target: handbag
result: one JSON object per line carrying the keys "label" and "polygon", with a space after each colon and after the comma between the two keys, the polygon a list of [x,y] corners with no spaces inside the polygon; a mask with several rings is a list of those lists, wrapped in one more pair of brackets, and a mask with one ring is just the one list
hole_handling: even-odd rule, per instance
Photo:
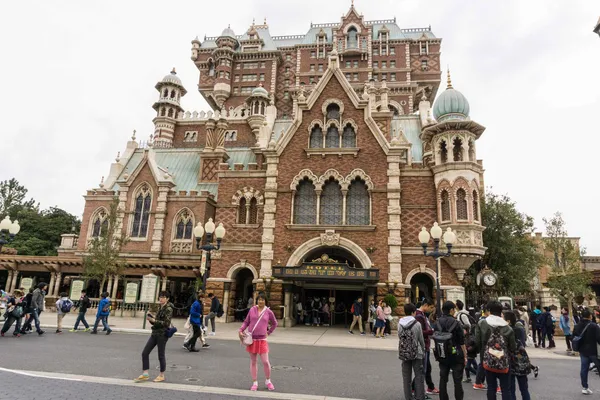
{"label": "handbag", "polygon": [[168,329],[167,327],[166,334],[167,338],[170,338],[177,332],[177,328],[175,326],[171,325]]}
{"label": "handbag", "polygon": [[253,341],[252,334],[258,324],[266,311],[268,309],[266,306],[265,308],[261,313],[251,332],[249,332],[246,328],[246,330],[243,334],[243,336],[242,343],[247,346],[253,345]]}
{"label": "handbag", "polygon": [[184,327],[186,330],[190,330],[191,328],[190,317],[188,317],[185,324],[184,323]]}
{"label": "handbag", "polygon": [[579,336],[574,336],[571,343],[573,351],[578,352],[579,352],[581,347],[584,335],[587,329],[592,323],[593,322],[591,322],[587,324]]}
{"label": "handbag", "polygon": [[17,318],[17,319],[22,317],[24,313],[23,307],[19,306],[15,306],[11,313],[13,317]]}

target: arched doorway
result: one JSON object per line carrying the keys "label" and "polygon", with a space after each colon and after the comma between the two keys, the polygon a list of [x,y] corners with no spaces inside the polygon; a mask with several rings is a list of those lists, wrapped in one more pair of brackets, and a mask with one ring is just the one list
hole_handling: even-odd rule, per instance
{"label": "arched doorway", "polygon": [[254,273],[248,268],[243,268],[238,270],[235,276],[233,286],[234,284],[234,291],[232,291],[234,302],[234,315],[235,321],[243,321],[247,315],[248,309],[248,301],[253,298],[254,287],[253,285]]}
{"label": "arched doorway", "polygon": [[414,304],[421,301],[426,298],[433,299],[433,291],[434,283],[431,277],[424,273],[417,273],[412,277],[410,282],[411,288],[411,302]]}

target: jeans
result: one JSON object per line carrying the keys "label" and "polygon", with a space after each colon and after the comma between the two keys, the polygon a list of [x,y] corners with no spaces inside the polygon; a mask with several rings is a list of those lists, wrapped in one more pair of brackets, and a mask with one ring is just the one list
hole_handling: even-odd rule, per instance
{"label": "jeans", "polygon": [[188,344],[191,349],[195,349],[195,346],[198,338],[200,337],[201,333],[201,329],[200,325],[193,324],[192,323],[193,334]]}
{"label": "jeans", "polygon": [[74,328],[74,330],[77,330],[80,322],[84,325],[86,329],[89,329],[89,325],[86,320],[85,317],[86,311],[79,311],[78,316],[75,323]]}
{"label": "jeans", "polygon": [[30,316],[25,323],[24,327],[28,326],[30,329],[32,320],[35,324],[36,331],[39,333],[41,331],[40,326],[39,317],[40,311],[36,309],[34,309],[30,314]]}
{"label": "jeans", "polygon": [[[435,385],[432,379],[432,377],[431,373],[432,369],[430,359],[430,351],[426,351],[424,355],[423,362],[423,374],[425,377],[425,381],[428,389],[431,390],[435,389]],[[412,387],[414,391],[415,389],[415,381],[413,378]]]}
{"label": "jeans", "polygon": [[214,312],[209,312],[209,313],[205,318],[205,326],[208,327],[209,321],[210,319],[212,331],[214,334],[215,330],[215,323],[216,313]]}
{"label": "jeans", "polygon": [[[537,328],[533,330],[533,336],[534,344],[541,345],[543,337],[541,328]],[[536,340],[536,332],[537,334],[537,343]]]}
{"label": "jeans", "polygon": [[21,324],[22,318],[18,318],[14,317],[11,313],[7,316],[1,331],[2,333],[6,333],[10,328],[15,321],[16,321],[16,325],[13,334],[15,335],[20,334],[21,330]]}
{"label": "jeans", "polygon": [[571,346],[572,340],[572,335],[565,335],[565,339],[567,347],[567,350],[570,351],[572,350],[572,344]]}
{"label": "jeans", "polygon": [[510,379],[512,400],[517,400],[516,393],[516,383],[518,383],[520,393],[521,393],[522,400],[530,400],[531,398],[528,389],[528,379],[526,375],[522,376],[518,376],[511,374]]}
{"label": "jeans", "polygon": [[452,377],[454,385],[454,396],[456,400],[463,400],[464,396],[464,393],[461,380],[462,378],[464,367],[464,363],[457,363],[448,365],[443,363],[439,363],[440,371],[439,395],[441,400],[449,400],[449,397],[447,387],[450,370],[452,370]]}
{"label": "jeans", "polygon": [[112,332],[112,331],[109,326],[107,321],[108,317],[109,316],[97,316],[94,324],[93,331],[96,332],[100,321],[102,322],[103,326],[105,331]]}
{"label": "jeans", "polygon": [[502,374],[489,371],[485,370],[486,377],[488,386],[487,387],[487,400],[496,400],[497,384],[497,378],[500,382],[500,387],[502,392],[501,399],[504,400],[511,400],[510,375],[509,373]]}
{"label": "jeans", "polygon": [[588,376],[590,365],[590,363],[594,363],[597,367],[599,364],[597,356],[591,355],[593,356],[585,356],[580,354],[581,365],[580,372],[581,384],[583,388],[588,389]]}
{"label": "jeans", "polygon": [[404,395],[405,399],[412,399],[411,390],[411,381],[413,370],[414,372],[415,392],[415,400],[424,400],[425,396],[425,392],[423,370],[423,366],[424,364],[422,359],[414,359],[416,360],[402,361],[402,371]]}
{"label": "jeans", "polygon": [[545,348],[546,338],[548,339],[548,347],[551,348],[555,347],[555,343],[553,337],[553,332],[545,331],[542,334],[541,344],[543,348]]}
{"label": "jeans", "polygon": [[482,384],[485,382],[485,378],[486,376],[485,371],[483,367],[483,355],[480,355],[480,362],[478,368],[477,367],[476,379],[475,383],[478,384]]}
{"label": "jeans", "polygon": [[149,356],[154,347],[158,347],[158,356],[160,367],[160,372],[164,373],[166,369],[166,362],[165,351],[166,345],[168,338],[164,335],[151,335],[146,344],[143,350],[142,355],[143,370],[145,371],[149,370]]}
{"label": "jeans", "polygon": [[478,366],[477,362],[474,358],[470,358],[467,360],[467,364],[465,368],[465,374],[467,379],[470,379],[470,374],[477,376],[478,370]]}

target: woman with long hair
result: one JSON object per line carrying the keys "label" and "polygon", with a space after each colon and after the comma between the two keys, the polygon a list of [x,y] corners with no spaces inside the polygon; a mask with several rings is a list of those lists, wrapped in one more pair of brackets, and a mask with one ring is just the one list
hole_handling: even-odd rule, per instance
{"label": "woman with long hair", "polygon": [[158,347],[158,356],[160,367],[160,372],[157,378],[154,379],[154,382],[162,382],[165,380],[164,373],[166,369],[166,359],[165,354],[166,344],[168,339],[167,335],[167,331],[171,326],[171,321],[173,314],[173,304],[169,302],[169,293],[162,290],[159,294],[159,307],[156,316],[148,312],[147,319],[152,326],[152,333],[145,346],[142,353],[143,374],[136,378],[134,382],[143,382],[149,380],[149,356],[154,347]]}
{"label": "woman with long hair", "polygon": [[274,314],[267,305],[267,300],[265,294],[261,293],[256,297],[256,305],[251,308],[245,320],[239,330],[239,337],[243,344],[247,335],[251,335],[252,343],[246,346],[246,350],[250,356],[250,370],[253,383],[250,389],[252,391],[258,391],[258,369],[257,360],[260,355],[266,380],[265,384],[268,390],[272,391],[276,389],[270,379],[271,373],[271,366],[269,360],[269,349],[267,337],[273,333],[277,326],[277,321]]}
{"label": "woman with long hair", "polygon": [[384,301],[383,303],[384,305],[383,310],[385,318],[385,321],[384,336],[389,336],[391,333],[392,308]]}
{"label": "woman with long hair", "polygon": [[385,315],[383,309],[386,305],[385,301],[380,300],[376,310],[376,317],[375,326],[374,326],[376,330],[376,338],[384,338],[383,331],[385,327]]}

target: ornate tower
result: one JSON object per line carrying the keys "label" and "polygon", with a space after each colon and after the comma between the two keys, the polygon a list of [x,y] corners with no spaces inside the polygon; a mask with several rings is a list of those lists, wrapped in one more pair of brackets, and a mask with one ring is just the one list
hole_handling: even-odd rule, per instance
{"label": "ornate tower", "polygon": [[228,26],[216,40],[217,48],[212,52],[213,58],[215,61],[215,83],[213,93],[213,97],[220,109],[231,94],[231,74],[234,55],[234,51],[239,45],[238,41],[232,29]]}
{"label": "ornate tower", "polygon": [[452,87],[449,72],[447,89],[439,96],[434,105],[433,112],[436,122],[425,127],[421,135],[424,145],[424,158],[433,171],[437,197],[437,209],[438,221],[443,228],[450,227],[456,232],[457,242],[453,249],[453,256],[446,259],[455,271],[461,282],[466,271],[476,259],[482,256],[485,251],[482,240],[483,227],[481,222],[480,199],[483,193],[483,168],[476,158],[476,141],[486,129],[469,118],[470,106],[465,96]]}
{"label": "ornate tower", "polygon": [[265,138],[261,138],[261,129],[266,123],[267,110],[270,104],[269,93],[261,85],[253,90],[251,96],[247,98],[246,103],[250,111],[250,114],[247,120],[251,128],[256,140],[256,143],[260,146],[266,146]]}
{"label": "ornate tower", "polygon": [[176,75],[174,67],[170,74],[166,75],[161,81],[157,83],[155,87],[159,93],[159,97],[158,101],[154,103],[153,108],[156,110],[157,114],[153,121],[155,125],[154,138],[154,147],[171,147],[172,145],[174,131],[176,120],[178,113],[184,111],[180,105],[180,98],[188,92],[183,86],[181,81]]}

